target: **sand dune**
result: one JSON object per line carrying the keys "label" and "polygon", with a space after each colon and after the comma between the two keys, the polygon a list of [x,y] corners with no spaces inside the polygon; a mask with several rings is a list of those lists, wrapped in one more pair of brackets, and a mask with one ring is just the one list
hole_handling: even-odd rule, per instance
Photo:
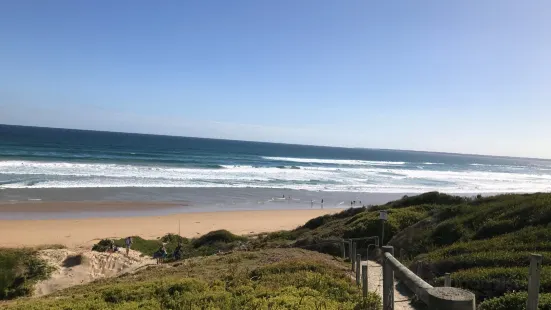
{"label": "sand dune", "polygon": [[50,249],[40,251],[40,256],[50,264],[56,268],[49,279],[40,282],[35,285],[34,296],[42,296],[66,288],[76,285],[88,283],[97,279],[117,276],[124,273],[132,272],[141,267],[150,264],[154,264],[156,261],[148,257],[140,257],[141,253],[134,251],[130,251],[128,258],[124,253],[104,253],[87,250],[82,251],[63,249]]}

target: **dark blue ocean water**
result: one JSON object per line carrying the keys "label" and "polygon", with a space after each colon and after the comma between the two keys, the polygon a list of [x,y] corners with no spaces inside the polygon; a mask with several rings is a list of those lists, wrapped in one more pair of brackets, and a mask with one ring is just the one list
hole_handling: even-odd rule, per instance
{"label": "dark blue ocean water", "polygon": [[0,187],[7,188],[131,187],[253,187],[315,190],[408,193],[435,190],[457,193],[521,192],[546,191],[551,190],[551,161],[544,160],[390,150],[340,148],[238,141],[150,135],[0,125]]}

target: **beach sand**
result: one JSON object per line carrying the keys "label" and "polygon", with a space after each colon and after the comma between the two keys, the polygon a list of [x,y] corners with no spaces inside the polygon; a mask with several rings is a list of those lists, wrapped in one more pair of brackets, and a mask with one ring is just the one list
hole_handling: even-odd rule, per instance
{"label": "beach sand", "polygon": [[[160,237],[168,233],[179,233],[186,237],[197,237],[213,230],[226,229],[236,234],[251,234],[281,230],[293,229],[312,218],[322,215],[341,211],[341,209],[282,210],[230,211],[183,213],[154,216],[116,217],[76,218],[26,220],[0,220],[0,247],[16,247],[35,246],[49,244],[62,244],[70,248],[90,246],[101,238],[120,238],[133,235],[148,239]],[[26,210],[33,210],[32,206],[39,208],[38,204],[33,203],[29,205],[17,204]],[[83,204],[79,202],[79,207],[84,208]]]}

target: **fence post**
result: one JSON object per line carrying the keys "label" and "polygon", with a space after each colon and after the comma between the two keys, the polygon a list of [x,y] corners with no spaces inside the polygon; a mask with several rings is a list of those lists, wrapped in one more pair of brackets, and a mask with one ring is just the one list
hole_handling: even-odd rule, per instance
{"label": "fence post", "polygon": [[362,265],[361,258],[361,254],[357,254],[356,257],[356,284],[359,286],[361,283],[361,274],[360,276],[361,268],[361,263]]}
{"label": "fence post", "polygon": [[447,287],[451,287],[451,277],[450,273],[445,273],[444,280],[444,286]]}
{"label": "fence post", "polygon": [[540,276],[541,267],[542,263],[542,255],[536,254],[531,254],[530,259],[530,264],[528,284],[528,291],[527,310],[537,310],[539,301]]}
{"label": "fence post", "polygon": [[[386,257],[383,255],[383,310],[394,310],[394,272],[391,265],[387,261]],[[390,255],[394,255],[394,250],[392,246],[382,246],[383,253],[389,253]]]}
{"label": "fence post", "polygon": [[456,310],[476,310],[475,299],[475,295],[468,291],[462,289],[451,287],[434,287],[427,290],[428,308],[432,310],[447,310],[451,309]]}
{"label": "fence post", "polygon": [[354,241],[350,241],[351,247],[350,245],[351,251],[350,251],[351,269],[353,271],[355,271],[355,263],[356,253],[355,255],[356,249],[356,243]]}
{"label": "fence post", "polygon": [[362,272],[361,270],[362,276],[362,287],[363,297],[366,298],[368,294],[368,268],[367,263],[366,265],[362,265]]}
{"label": "fence post", "polygon": [[345,242],[343,242],[345,241],[341,242],[342,254],[342,259],[344,260],[346,257],[346,253]]}

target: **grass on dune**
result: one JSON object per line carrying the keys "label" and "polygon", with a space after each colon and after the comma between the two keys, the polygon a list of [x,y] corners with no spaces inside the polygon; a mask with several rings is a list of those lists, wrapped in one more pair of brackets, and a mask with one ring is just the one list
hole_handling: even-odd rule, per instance
{"label": "grass on dune", "polygon": [[[180,243],[181,247],[182,258],[187,258],[199,256],[205,256],[214,254],[220,251],[228,251],[238,246],[247,241],[247,237],[237,236],[226,230],[216,230],[208,233],[196,239],[188,239],[175,234],[168,234],[158,239],[144,239],[138,236],[132,236],[133,242],[131,248],[142,253],[147,256],[151,256],[160,249],[163,243],[170,257]],[[96,251],[107,251],[111,240],[103,239],[91,248]],[[114,240],[115,245],[124,250],[125,246],[125,238]]]}
{"label": "grass on dune", "polygon": [[298,249],[272,249],[253,252],[235,252],[227,255],[196,258],[166,265],[154,266],[135,274],[97,281],[86,285],[70,288],[48,297],[37,299],[23,299],[8,304],[6,309],[139,309],[341,309],[380,309],[380,297],[371,293],[367,299],[362,299],[360,289],[352,283],[347,271],[347,265],[326,255]]}
{"label": "grass on dune", "polygon": [[[405,262],[411,263],[412,270],[417,271],[417,265],[422,265],[422,276],[428,281],[436,285],[441,284],[443,274],[450,271],[458,286],[474,291],[479,302],[494,297],[499,298],[510,292],[526,289],[530,254],[535,252],[543,255],[544,273],[542,277],[542,288],[548,290],[548,267],[551,263],[551,194],[546,193],[526,194],[509,194],[486,197],[467,198],[452,196],[433,192],[411,197],[405,197],[397,201],[378,206],[350,209],[337,214],[323,216],[311,220],[296,230],[289,232],[279,232],[259,239],[259,243],[269,246],[294,246],[313,245],[309,248],[337,255],[342,251],[338,245],[321,245],[316,247],[315,244],[323,240],[380,235],[379,210],[389,210],[389,219],[385,228],[385,241],[395,247],[395,253],[405,252]],[[359,249],[364,253],[365,244],[359,243]],[[541,307],[551,307],[544,300]],[[492,306],[500,302],[493,300]],[[487,303],[485,309],[492,309]],[[507,309],[518,309],[512,306]]]}

